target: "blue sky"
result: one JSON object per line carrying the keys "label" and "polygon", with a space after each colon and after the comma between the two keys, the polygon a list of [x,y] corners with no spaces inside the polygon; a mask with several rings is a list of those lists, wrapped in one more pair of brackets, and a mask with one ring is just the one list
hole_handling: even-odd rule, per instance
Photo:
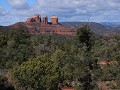
{"label": "blue sky", "polygon": [[88,21],[88,19],[93,22],[120,22],[120,0],[0,0],[0,25],[9,25],[13,24],[17,22],[24,22],[27,18],[36,14],[40,14],[42,16],[47,15],[50,19],[50,16],[55,15],[56,15],[59,17],[59,21],[62,22],[64,21],[69,22],[74,22],[72,21],[81,22],[85,21],[84,22]]}

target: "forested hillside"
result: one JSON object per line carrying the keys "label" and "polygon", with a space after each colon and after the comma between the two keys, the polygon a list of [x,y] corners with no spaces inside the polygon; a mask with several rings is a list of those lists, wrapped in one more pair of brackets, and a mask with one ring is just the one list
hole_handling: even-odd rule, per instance
{"label": "forested hillside", "polygon": [[91,28],[87,25],[83,25],[83,26],[77,29],[77,31],[76,36],[65,36],[53,34],[45,34],[33,35],[29,34],[27,28],[23,27],[19,27],[18,29],[9,30],[8,32],[0,32],[0,88],[2,88],[2,90],[56,90],[60,90],[64,87],[70,87],[75,89],[73,90],[115,90],[120,90],[120,38],[120,34],[113,34],[105,36],[99,35],[94,33]]}

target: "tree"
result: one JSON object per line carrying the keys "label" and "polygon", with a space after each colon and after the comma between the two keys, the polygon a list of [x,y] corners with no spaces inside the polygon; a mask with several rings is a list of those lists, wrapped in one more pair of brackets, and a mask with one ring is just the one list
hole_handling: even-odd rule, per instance
{"label": "tree", "polygon": [[16,29],[9,32],[8,31],[7,40],[7,44],[5,50],[4,49],[5,53],[6,67],[9,68],[13,67],[15,65],[21,64],[23,62],[29,59],[34,57],[35,53],[34,54],[34,49],[31,42],[30,38],[30,34],[28,32],[25,27],[20,27]]}
{"label": "tree", "polygon": [[8,42],[7,37],[4,33],[0,33],[0,66],[1,68],[5,66],[6,61],[5,57],[6,59],[5,51],[7,44],[7,40]]}
{"label": "tree", "polygon": [[59,78],[59,83],[62,83],[64,80],[69,79],[71,75],[70,74],[68,64],[67,57],[65,52],[61,50],[56,50],[51,56],[51,60],[56,63],[55,64],[54,66],[56,66],[57,71]]}
{"label": "tree", "polygon": [[58,86],[57,88],[58,84],[58,76],[56,72],[56,69],[54,65],[55,65],[53,61],[52,61],[47,57],[49,57],[47,53],[46,55],[44,55],[40,57],[32,59],[29,61],[25,62],[21,65],[12,69],[11,72],[11,73],[13,80],[14,83],[13,84],[15,88],[16,90],[17,88],[17,90],[21,88],[21,87],[26,90],[57,90]]}
{"label": "tree", "polygon": [[[93,48],[95,42],[95,38],[94,33],[93,33],[88,25],[85,25],[80,28],[78,28],[76,38],[77,38],[76,43],[77,47],[79,51],[78,53],[77,51],[75,56],[77,57],[76,60],[78,63],[78,64],[76,63],[77,66],[76,69],[80,68],[79,69],[76,73],[80,74],[78,75],[80,76],[76,75],[74,76],[78,76],[75,78],[77,79],[81,82],[81,86],[79,86],[83,89],[81,90],[92,90],[94,87],[94,82],[92,78],[93,78],[91,70],[95,67],[97,66],[93,64],[97,64],[96,59],[93,58],[92,55],[91,49]],[[79,54],[79,58],[78,56]]]}
{"label": "tree", "polygon": [[94,33],[93,33],[88,25],[85,25],[80,28],[78,28],[77,33],[77,38],[80,43],[82,43],[82,45],[86,47],[88,52],[89,51],[92,49],[92,48],[94,44]]}
{"label": "tree", "polygon": [[12,85],[8,83],[7,78],[0,75],[0,89],[3,90],[14,90],[13,86]]}
{"label": "tree", "polygon": [[42,35],[31,35],[31,37],[30,38],[33,46],[38,46],[44,43],[45,42]]}

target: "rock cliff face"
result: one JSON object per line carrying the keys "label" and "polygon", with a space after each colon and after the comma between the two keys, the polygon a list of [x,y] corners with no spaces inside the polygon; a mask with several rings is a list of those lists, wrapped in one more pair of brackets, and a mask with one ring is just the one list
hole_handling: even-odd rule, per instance
{"label": "rock cliff face", "polygon": [[[31,17],[26,20],[26,23],[33,23],[31,22],[41,23],[45,25],[48,24],[48,17],[47,16],[43,16],[42,19],[42,21],[40,16],[41,15],[37,14]],[[51,16],[51,22],[49,22],[49,24],[52,23],[50,24],[57,25],[58,23],[58,17],[56,16]]]}
{"label": "rock cliff face", "polygon": [[[42,17],[42,21],[40,15],[37,14],[27,19],[26,22],[23,22],[22,25],[26,26],[28,29],[31,35],[32,34],[54,34],[67,35],[74,36],[75,34],[75,28],[66,27],[62,25],[58,22],[58,17],[56,16],[51,16],[51,22],[48,22],[48,17],[46,16]],[[13,25],[15,26],[15,27],[20,24],[18,23]]]}
{"label": "rock cliff face", "polygon": [[46,25],[48,24],[48,20],[47,16],[44,16],[42,20],[42,22],[45,26]]}
{"label": "rock cliff face", "polygon": [[41,22],[41,17],[37,14],[33,16],[29,18],[28,18],[26,22],[28,23],[33,22],[39,22],[37,23]]}
{"label": "rock cliff face", "polygon": [[66,27],[62,25],[58,24],[57,25],[49,24],[49,23],[45,25],[42,23],[24,23],[23,25],[27,27],[29,31],[30,34],[56,34],[65,35],[74,36],[76,31],[76,29],[74,28]]}

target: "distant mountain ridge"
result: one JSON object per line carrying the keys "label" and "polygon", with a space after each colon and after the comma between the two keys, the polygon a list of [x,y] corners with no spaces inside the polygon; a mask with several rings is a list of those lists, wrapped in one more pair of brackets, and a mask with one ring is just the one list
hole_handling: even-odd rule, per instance
{"label": "distant mountain ridge", "polygon": [[113,33],[120,32],[120,27],[114,27],[106,25],[100,24],[101,23],[91,22],[62,22],[62,24],[68,27],[77,27],[77,28],[85,24],[89,25],[94,32],[97,33],[101,34],[102,33]]}
{"label": "distant mountain ridge", "polygon": [[100,22],[100,24],[108,26],[116,27],[120,27],[120,22]]}

